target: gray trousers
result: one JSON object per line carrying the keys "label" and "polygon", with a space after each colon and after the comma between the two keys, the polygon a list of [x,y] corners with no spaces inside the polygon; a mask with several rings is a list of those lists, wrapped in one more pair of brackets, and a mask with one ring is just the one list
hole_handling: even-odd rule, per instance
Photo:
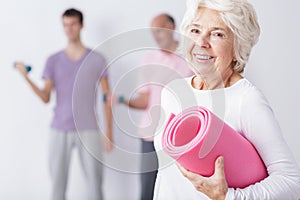
{"label": "gray trousers", "polygon": [[142,151],[143,155],[141,161],[141,200],[151,200],[153,199],[154,187],[157,174],[158,166],[158,160],[157,155],[154,148],[154,143],[150,141],[146,141],[142,140]]}
{"label": "gray trousers", "polygon": [[[52,184],[51,196],[51,200],[66,200],[66,193],[68,178],[69,168],[71,156],[72,151],[76,148],[79,154],[79,160],[85,176],[87,180],[87,190],[89,195],[88,200],[102,200],[102,166],[101,162],[97,160],[88,153],[84,147],[83,147],[78,135],[77,132],[69,131],[62,131],[52,130],[50,134],[50,152],[49,159],[50,169],[50,173]],[[88,138],[85,140],[93,140],[98,132],[96,131],[85,131],[87,132],[81,133],[81,137]],[[102,146],[98,147],[102,149]]]}

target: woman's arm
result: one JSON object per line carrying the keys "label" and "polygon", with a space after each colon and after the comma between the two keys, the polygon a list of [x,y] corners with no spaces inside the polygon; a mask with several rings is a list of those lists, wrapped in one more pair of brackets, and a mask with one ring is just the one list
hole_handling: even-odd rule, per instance
{"label": "woman's arm", "polygon": [[247,92],[241,105],[240,114],[240,125],[245,137],[254,145],[267,168],[269,176],[260,182],[243,189],[236,189],[230,188],[226,199],[247,199],[251,200],[255,199],[278,200],[298,200],[300,197],[300,171],[291,151],[288,146],[283,137],[281,130],[272,110],[264,96],[256,89],[250,90],[252,91]]}
{"label": "woman's arm", "polygon": [[300,170],[289,148],[284,139],[277,121],[272,110],[264,96],[256,89],[247,92],[240,106],[240,127],[245,137],[254,145],[267,168],[269,176],[263,180],[257,183],[242,189],[227,188],[223,165],[218,165],[218,158],[215,165],[215,173],[210,177],[204,177],[188,171],[181,166],[179,168],[182,174],[189,179],[197,190],[205,194],[209,197],[214,200],[224,199],[229,200],[257,200],[298,200],[300,197]]}

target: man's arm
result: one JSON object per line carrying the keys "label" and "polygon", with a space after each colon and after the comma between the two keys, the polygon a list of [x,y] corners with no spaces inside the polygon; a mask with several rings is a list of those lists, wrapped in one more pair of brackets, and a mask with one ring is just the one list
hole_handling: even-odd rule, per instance
{"label": "man's arm", "polygon": [[[112,114],[111,105],[109,101],[105,101],[104,104],[105,108],[106,122],[106,139],[108,140],[105,144],[105,150],[110,151],[112,148],[112,140],[113,142],[112,135]],[[108,79],[106,76],[104,79],[103,77],[100,81],[102,88],[103,93],[107,95],[108,94],[109,96],[110,92],[110,91]]]}
{"label": "man's arm", "polygon": [[140,92],[136,97],[132,98],[128,99],[130,100],[125,99],[124,98],[123,103],[132,108],[139,109],[146,109],[148,105],[149,97],[149,93],[145,92]]}
{"label": "man's arm", "polygon": [[51,91],[53,87],[53,81],[49,79],[45,80],[45,83],[43,88],[41,89],[30,79],[27,73],[25,68],[26,66],[22,63],[17,63],[16,66],[17,70],[18,69],[25,79],[29,84],[35,93],[44,103],[48,103],[50,101]]}

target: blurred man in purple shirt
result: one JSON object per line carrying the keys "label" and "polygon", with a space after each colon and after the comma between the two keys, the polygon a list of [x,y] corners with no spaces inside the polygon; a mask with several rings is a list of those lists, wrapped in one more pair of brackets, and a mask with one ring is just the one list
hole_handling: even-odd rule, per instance
{"label": "blurred man in purple shirt", "polygon": [[[83,27],[83,16],[81,12],[72,8],[65,11],[62,16],[63,27],[68,41],[66,48],[50,56],[47,61],[43,76],[45,86],[41,89],[33,83],[26,72],[24,63],[17,63],[16,66],[36,94],[46,103],[50,102],[51,92],[54,89],[56,93],[56,105],[54,111],[54,115],[51,126],[50,145],[50,172],[52,184],[51,200],[65,200],[69,167],[72,149],[77,148],[84,173],[87,179],[89,199],[98,200],[103,199],[102,190],[102,164],[89,153],[82,145],[78,132],[80,131],[80,137],[87,138],[96,138],[99,133],[99,129],[94,111],[95,99],[95,89],[100,81],[103,93],[109,93],[108,75],[105,70],[106,64],[105,58],[99,53],[97,53],[86,47],[81,43],[80,33]],[[104,145],[105,150],[110,151],[112,148],[112,130],[111,109],[109,103],[105,103],[106,123],[106,137],[103,137]],[[80,80],[83,86],[79,88],[86,95],[77,95],[74,97],[74,91],[79,89],[74,87],[82,66],[89,68],[85,71],[84,78]],[[82,102],[82,107],[75,111],[73,106],[74,98],[81,98],[75,102]],[[74,112],[83,114],[79,119],[74,119]],[[76,120],[80,120],[79,126],[76,122]],[[99,148],[102,148],[100,144]]]}

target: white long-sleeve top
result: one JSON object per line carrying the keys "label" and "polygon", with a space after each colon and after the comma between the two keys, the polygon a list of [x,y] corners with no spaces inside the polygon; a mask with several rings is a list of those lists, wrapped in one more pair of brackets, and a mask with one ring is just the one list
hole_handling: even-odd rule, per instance
{"label": "white long-sleeve top", "polygon": [[155,186],[154,199],[159,200],[186,200],[209,199],[207,196],[196,190],[190,181],[182,175],[175,164],[176,162],[162,150],[161,139],[163,129],[167,122],[170,113],[177,114],[187,108],[193,106],[200,105],[206,107],[222,119],[229,125],[246,138],[254,145],[267,168],[269,176],[263,180],[257,183],[242,189],[229,188],[227,193],[226,200],[296,200],[300,199],[300,170],[295,160],[293,155],[283,137],[281,130],[272,110],[266,99],[259,90],[246,79],[242,79],[230,87],[222,89],[210,90],[198,90],[193,88],[191,84],[192,77],[173,81],[163,89],[161,98],[162,110],[160,123],[154,141],[159,161],[159,169]]}

